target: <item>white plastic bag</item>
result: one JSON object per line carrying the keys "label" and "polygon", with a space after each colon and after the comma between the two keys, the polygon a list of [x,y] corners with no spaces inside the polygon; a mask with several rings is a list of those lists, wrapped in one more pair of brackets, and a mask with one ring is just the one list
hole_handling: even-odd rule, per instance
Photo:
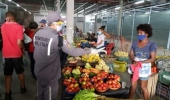
{"label": "white plastic bag", "polygon": [[29,43],[32,42],[32,39],[24,33],[24,41],[25,43]]}

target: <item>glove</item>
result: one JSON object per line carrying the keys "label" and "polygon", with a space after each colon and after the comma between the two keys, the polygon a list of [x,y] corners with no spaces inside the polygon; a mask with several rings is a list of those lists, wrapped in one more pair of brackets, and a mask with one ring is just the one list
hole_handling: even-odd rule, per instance
{"label": "glove", "polygon": [[101,52],[105,52],[106,54],[108,53],[104,50],[103,49],[105,48],[100,48],[102,49],[91,49],[91,54],[99,54]]}

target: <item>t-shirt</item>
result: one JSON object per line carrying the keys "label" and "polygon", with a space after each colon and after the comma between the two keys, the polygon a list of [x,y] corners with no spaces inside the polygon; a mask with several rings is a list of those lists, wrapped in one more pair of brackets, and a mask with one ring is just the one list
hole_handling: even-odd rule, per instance
{"label": "t-shirt", "polygon": [[97,43],[98,45],[102,39],[104,41],[99,45],[96,47],[99,48],[103,46],[104,46],[105,36],[104,34],[100,34],[99,36],[98,34]]}
{"label": "t-shirt", "polygon": [[132,43],[131,51],[132,49],[133,51],[136,59],[137,58],[144,59],[148,59],[152,56],[150,56],[151,52],[156,52],[157,48],[157,47],[156,43],[149,41],[146,46],[142,47],[143,48],[138,47],[138,41],[136,41]]}
{"label": "t-shirt", "polygon": [[[30,30],[31,29],[26,29],[25,33],[33,40],[33,39],[35,32]],[[29,43],[28,52],[34,52],[34,46],[33,41]]]}
{"label": "t-shirt", "polygon": [[15,22],[6,22],[2,25],[1,29],[2,33],[3,45],[2,53],[4,58],[17,58],[22,56],[23,55],[22,51],[18,45],[17,41],[19,40],[23,40],[23,27],[17,23]]}

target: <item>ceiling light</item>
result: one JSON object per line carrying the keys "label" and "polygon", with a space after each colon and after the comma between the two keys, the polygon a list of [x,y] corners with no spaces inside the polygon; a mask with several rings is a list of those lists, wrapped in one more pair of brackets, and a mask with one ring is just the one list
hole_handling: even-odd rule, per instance
{"label": "ceiling light", "polygon": [[66,18],[66,16],[61,16],[62,18]]}
{"label": "ceiling light", "polygon": [[10,1],[12,0],[7,0]]}
{"label": "ceiling light", "polygon": [[135,2],[135,4],[139,4],[144,3],[144,0],[139,1]]}
{"label": "ceiling light", "polygon": [[21,5],[17,4],[18,7],[21,7],[19,6]]}
{"label": "ceiling light", "polygon": [[24,11],[27,11],[25,8]]}
{"label": "ceiling light", "polygon": [[115,10],[118,10],[122,7],[116,7]]}
{"label": "ceiling light", "polygon": [[133,15],[128,15],[131,16]]}
{"label": "ceiling light", "polygon": [[146,12],[145,14],[150,14],[150,12]]}
{"label": "ceiling light", "polygon": [[31,14],[31,12],[28,13]]}
{"label": "ceiling light", "polygon": [[160,12],[158,11],[152,11],[155,12]]}

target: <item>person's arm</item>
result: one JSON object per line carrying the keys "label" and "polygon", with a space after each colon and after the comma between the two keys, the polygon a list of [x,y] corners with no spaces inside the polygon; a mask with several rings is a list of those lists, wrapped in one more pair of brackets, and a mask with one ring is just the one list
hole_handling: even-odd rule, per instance
{"label": "person's arm", "polygon": [[18,45],[21,49],[24,49],[24,46],[22,40],[18,39],[17,41]]}
{"label": "person's arm", "polygon": [[155,61],[156,57],[156,52],[151,52],[150,57],[151,55],[150,59],[143,61],[141,62],[144,63],[151,63]]}
{"label": "person's arm", "polygon": [[90,54],[91,53],[91,49],[84,49],[72,47],[69,43],[67,47],[67,45],[63,45],[62,48],[63,52],[64,52],[72,56],[81,56],[85,54]]}
{"label": "person's arm", "polygon": [[19,27],[17,35],[17,43],[20,48],[24,51],[24,45],[22,41],[24,36],[23,31],[22,25],[21,27]]}
{"label": "person's arm", "polygon": [[133,50],[130,50],[129,55],[129,57],[131,61],[131,63],[132,63],[136,62],[134,60],[135,56],[134,58],[134,54]]}
{"label": "person's arm", "polygon": [[152,43],[150,47],[150,58],[144,61],[141,62],[145,63],[151,63],[155,61],[156,57],[157,45],[154,43]]}
{"label": "person's arm", "polygon": [[105,41],[101,40],[97,45],[96,43],[97,46],[103,43]]}
{"label": "person's arm", "polygon": [[112,37],[105,31],[103,31],[103,34],[108,38]]}
{"label": "person's arm", "polygon": [[132,42],[132,44],[129,54],[129,60],[130,58],[132,65],[135,61],[134,58],[135,60],[135,56],[134,52],[135,46],[134,47],[135,42]]}
{"label": "person's arm", "polygon": [[74,47],[65,40],[64,39],[64,43],[62,47],[62,51],[72,56],[81,56],[85,54],[90,54],[91,53],[91,49],[86,49],[76,48]]}

